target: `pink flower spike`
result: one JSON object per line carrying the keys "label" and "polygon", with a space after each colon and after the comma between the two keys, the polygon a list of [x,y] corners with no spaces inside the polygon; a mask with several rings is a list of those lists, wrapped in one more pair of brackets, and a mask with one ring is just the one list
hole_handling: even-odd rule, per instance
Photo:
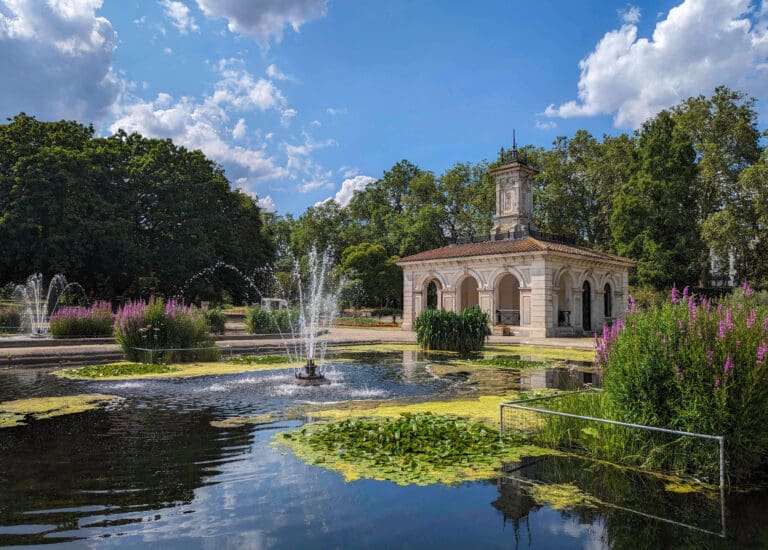
{"label": "pink flower spike", "polygon": [[727,374],[732,370],[734,366],[733,363],[732,359],[730,355],[728,355],[725,364],[724,369],[724,373]]}
{"label": "pink flower spike", "polygon": [[714,385],[714,389],[717,390],[721,387],[720,386],[721,383],[719,378],[716,378],[715,381]]}
{"label": "pink flower spike", "polygon": [[762,342],[758,348],[757,353],[757,364],[760,365],[764,364],[766,357],[767,352],[768,354],[768,346],[766,342]]}
{"label": "pink flower spike", "polygon": [[671,290],[671,296],[670,301],[672,304],[676,304],[680,301],[677,288],[673,285],[672,289]]}
{"label": "pink flower spike", "polygon": [[746,279],[744,279],[742,287],[744,296],[747,297],[751,296],[753,291],[752,290],[749,285]]}

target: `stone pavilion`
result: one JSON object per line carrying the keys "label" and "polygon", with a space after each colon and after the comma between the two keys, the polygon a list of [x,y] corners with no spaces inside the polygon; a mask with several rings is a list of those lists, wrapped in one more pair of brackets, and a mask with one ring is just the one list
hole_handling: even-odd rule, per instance
{"label": "stone pavilion", "polygon": [[488,313],[492,321],[494,334],[546,337],[589,335],[612,323],[626,312],[628,295],[628,271],[635,263],[625,258],[576,246],[573,241],[543,234],[537,231],[533,217],[533,178],[537,173],[514,148],[502,154],[502,163],[491,171],[496,183],[496,211],[490,236],[427,251],[403,258],[398,261],[404,273],[403,329],[411,330],[415,318],[425,308],[438,308],[459,312],[470,306],[478,306]]}

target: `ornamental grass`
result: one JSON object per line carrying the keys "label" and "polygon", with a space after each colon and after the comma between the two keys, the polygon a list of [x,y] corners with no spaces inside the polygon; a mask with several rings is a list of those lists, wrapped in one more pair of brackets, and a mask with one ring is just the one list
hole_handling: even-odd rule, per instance
{"label": "ornamental grass", "polygon": [[464,309],[459,315],[451,311],[426,309],[415,319],[414,326],[419,346],[425,350],[438,350],[455,351],[465,354],[470,352],[482,350],[486,339],[490,334],[488,314],[476,306]]}

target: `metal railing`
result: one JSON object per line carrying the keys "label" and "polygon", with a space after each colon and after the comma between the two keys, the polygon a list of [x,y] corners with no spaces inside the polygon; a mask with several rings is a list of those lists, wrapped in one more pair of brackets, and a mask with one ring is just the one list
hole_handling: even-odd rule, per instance
{"label": "metal railing", "polygon": [[511,309],[496,309],[496,324],[503,325],[520,326],[520,311]]}
{"label": "metal railing", "polygon": [[[652,432],[693,438],[703,440],[709,440],[717,442],[718,448],[719,474],[719,488],[724,489],[726,485],[725,464],[725,436],[719,435],[704,434],[645,425],[587,416],[524,405],[526,403],[545,401],[574,395],[574,393],[568,393],[518,400],[500,404],[500,434],[505,434],[505,409],[520,411],[527,417],[525,423],[530,427],[537,424],[531,416],[546,415],[557,417],[574,419],[590,423],[610,425]],[[578,393],[590,392],[595,393],[602,391],[597,389],[588,389]]]}

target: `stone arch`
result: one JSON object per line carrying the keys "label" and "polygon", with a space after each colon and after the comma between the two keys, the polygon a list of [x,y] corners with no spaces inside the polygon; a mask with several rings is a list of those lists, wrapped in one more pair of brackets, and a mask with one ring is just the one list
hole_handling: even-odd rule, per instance
{"label": "stone arch", "polygon": [[446,278],[441,272],[435,271],[430,271],[430,272],[423,274],[417,279],[416,278],[415,290],[419,290],[424,291],[427,285],[431,280],[436,279],[440,284],[443,290],[449,286]]}
{"label": "stone arch", "polygon": [[512,275],[517,279],[520,288],[530,288],[530,281],[521,270],[513,266],[505,266],[507,267],[496,268],[489,277],[489,281],[493,284],[491,288],[495,289],[498,288],[500,281],[507,275]]}
{"label": "stone arch", "polygon": [[468,270],[458,278],[455,285],[457,306],[456,311],[460,312],[469,307],[475,306],[479,305],[479,292],[481,288],[481,279],[471,272],[474,270]]}
{"label": "stone arch", "polygon": [[563,275],[565,274],[570,276],[572,282],[575,283],[575,278],[572,273],[572,269],[571,269],[570,265],[565,265],[558,269],[554,274],[552,280],[552,286],[556,288],[561,287],[560,281]]}
{"label": "stone arch", "polygon": [[497,324],[517,326],[521,325],[521,281],[515,274],[510,271],[497,278],[494,287],[494,301],[495,305],[494,318],[494,322]]}
{"label": "stone arch", "polygon": [[442,309],[442,294],[444,287],[438,277],[432,276],[433,277],[426,278],[423,283],[423,287],[424,305],[426,309]]}
{"label": "stone arch", "polygon": [[583,270],[576,279],[576,288],[582,288],[585,281],[589,281],[590,285],[594,291],[596,287],[596,281],[594,280],[592,267],[587,269]]}

